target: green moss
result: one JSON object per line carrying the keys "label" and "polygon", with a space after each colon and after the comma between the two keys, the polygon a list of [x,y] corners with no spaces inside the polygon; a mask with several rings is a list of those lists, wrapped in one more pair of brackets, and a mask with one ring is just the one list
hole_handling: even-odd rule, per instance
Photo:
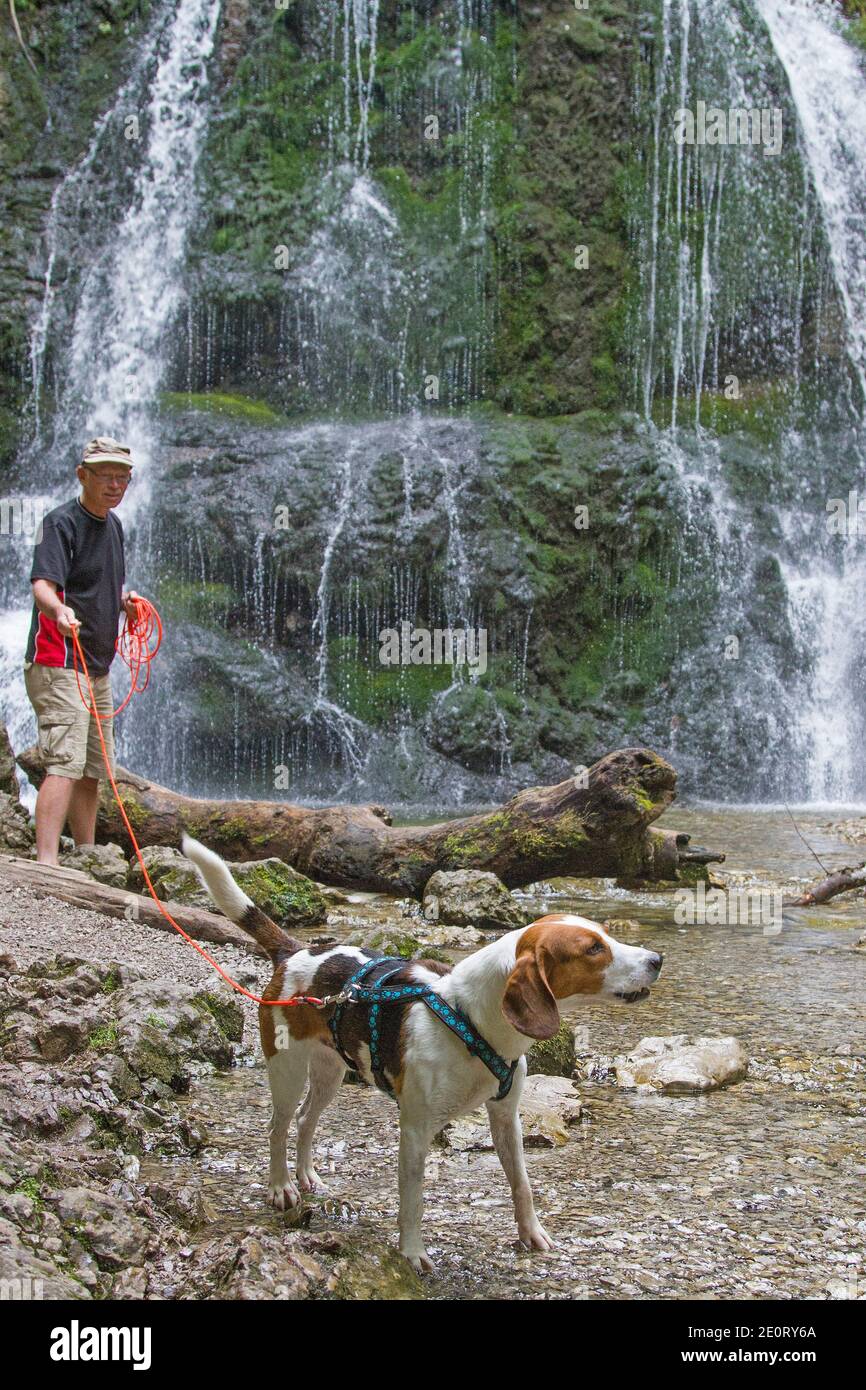
{"label": "green moss", "polygon": [[257,905],[283,925],[292,925],[302,921],[317,922],[325,921],[327,914],[327,904],[317,885],[311,880],[277,860],[267,860],[233,867],[237,880]]}
{"label": "green moss", "polygon": [[241,1042],[243,1038],[244,1020],[243,1011],[234,999],[225,998],[210,991],[202,991],[191,999],[192,1005],[212,1019],[222,1036],[228,1041]]}
{"label": "green moss", "polygon": [[[187,622],[224,628],[226,616],[240,601],[230,584],[214,582],[188,582],[162,575],[158,581],[155,596],[155,601],[163,618],[176,622]],[[202,682],[202,690],[196,689],[197,701],[200,707],[205,707],[207,700],[206,687],[208,682]]]}
{"label": "green moss", "polygon": [[13,1187],[13,1192],[21,1193],[30,1199],[37,1213],[41,1212],[44,1207],[39,1180],[32,1175],[24,1178]]}
{"label": "green moss", "polygon": [[112,964],[101,986],[101,991],[106,994],[111,994],[117,991],[120,987],[120,982],[117,973],[117,968]]}
{"label": "green moss", "polygon": [[263,401],[257,400],[235,393],[213,391],[196,393],[162,392],[160,398],[160,407],[171,412],[183,411],[192,409],[261,425],[278,425],[285,426],[288,422],[285,416]]}
{"label": "green moss", "polygon": [[553,1037],[534,1042],[527,1056],[527,1071],[529,1075],[538,1074],[571,1077],[576,1064],[575,1039],[571,1028],[564,1020]]}
{"label": "green moss", "polygon": [[166,1031],[169,1027],[168,1022],[164,1019],[153,1013],[149,1013],[146,1017],[146,1022],[152,1026]]}
{"label": "green moss", "polygon": [[97,1029],[89,1036],[88,1043],[91,1048],[98,1051],[105,1051],[112,1050],[116,1047],[118,1040],[118,1024],[114,1021]]}
{"label": "green moss", "polygon": [[150,819],[149,813],[146,809],[135,797],[132,792],[125,792],[122,797],[122,803],[127,816],[133,828],[137,832],[141,830]]}

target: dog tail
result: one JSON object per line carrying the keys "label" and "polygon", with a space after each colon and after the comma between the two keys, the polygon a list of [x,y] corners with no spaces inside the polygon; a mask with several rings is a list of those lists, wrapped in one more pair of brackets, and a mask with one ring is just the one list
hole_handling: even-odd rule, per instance
{"label": "dog tail", "polygon": [[202,882],[219,908],[227,917],[245,930],[270,956],[274,963],[288,955],[304,949],[304,943],[286,932],[252,901],[236,882],[222,858],[195,839],[184,833],[181,846],[183,855],[192,862]]}

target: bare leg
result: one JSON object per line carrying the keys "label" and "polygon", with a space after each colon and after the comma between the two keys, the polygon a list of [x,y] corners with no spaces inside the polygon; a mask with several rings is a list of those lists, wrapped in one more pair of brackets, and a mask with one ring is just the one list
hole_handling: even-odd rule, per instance
{"label": "bare leg", "polygon": [[49,773],[44,779],[38,793],[35,812],[37,856],[38,862],[56,867],[58,862],[59,840],[67,819],[75,783],[74,779]]}
{"label": "bare leg", "polygon": [[296,1162],[298,1183],[301,1191],[326,1191],[326,1186],[319,1177],[313,1165],[313,1143],[316,1126],[321,1115],[338,1091],[346,1071],[346,1066],[336,1051],[319,1044],[314,1047],[310,1059],[310,1087],[298,1117],[297,1154]]}
{"label": "bare leg", "polygon": [[269,1202],[279,1210],[300,1203],[300,1193],[288,1175],[286,1148],[288,1132],[306,1083],[309,1063],[309,1044],[291,1041],[288,1047],[278,1051],[268,1059],[268,1076],[272,1099],[272,1109],[269,1133],[270,1147]]}
{"label": "bare leg", "polygon": [[434,1133],[429,1128],[411,1123],[401,1113],[401,1133],[399,1151],[399,1250],[408,1258],[414,1269],[420,1273],[432,1271],[435,1267],[422,1242],[423,1189],[425,1158]]}
{"label": "bare leg", "polygon": [[522,1242],[531,1248],[542,1250],[553,1250],[553,1243],[537,1219],[525,1164],[521,1125],[517,1104],[519,1096],[512,1102],[510,1095],[506,1101],[491,1101],[487,1105],[493,1142],[511,1189],[519,1237]]}
{"label": "bare leg", "polygon": [[93,845],[95,838],[99,785],[98,778],[84,776],[73,783],[72,795],[69,803],[68,818],[71,832],[77,845]]}

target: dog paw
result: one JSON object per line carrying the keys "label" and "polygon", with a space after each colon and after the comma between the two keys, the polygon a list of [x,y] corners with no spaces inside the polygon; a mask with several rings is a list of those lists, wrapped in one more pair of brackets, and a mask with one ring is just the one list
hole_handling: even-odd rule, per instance
{"label": "dog paw", "polygon": [[433,1261],[426,1251],[426,1249],[414,1254],[406,1252],[402,1252],[416,1272],[422,1275],[435,1272],[435,1266]]}
{"label": "dog paw", "polygon": [[298,1169],[297,1173],[298,1185],[302,1192],[313,1193],[327,1193],[328,1189],[327,1185],[313,1168],[306,1169]]}
{"label": "dog paw", "polygon": [[268,1203],[280,1211],[297,1206],[301,1200],[300,1193],[293,1183],[288,1180],[282,1184],[270,1186],[268,1190]]}
{"label": "dog paw", "polygon": [[554,1242],[539,1223],[534,1226],[518,1233],[521,1244],[530,1249],[546,1252],[552,1251],[555,1247]]}

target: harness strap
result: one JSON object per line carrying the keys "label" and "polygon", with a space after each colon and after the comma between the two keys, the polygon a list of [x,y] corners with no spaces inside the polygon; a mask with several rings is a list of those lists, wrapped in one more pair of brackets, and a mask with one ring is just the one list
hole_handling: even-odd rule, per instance
{"label": "harness strap", "polygon": [[[511,1088],[518,1059],[508,1064],[485,1040],[462,1010],[449,1004],[428,985],[420,983],[399,985],[389,988],[384,987],[386,981],[408,963],[401,958],[371,986],[365,986],[360,983],[375,967],[390,963],[396,958],[381,957],[366,964],[350,978],[345,987],[346,994],[351,993],[353,1002],[369,1004],[369,1020],[371,1069],[378,1086],[393,1096],[393,1090],[384,1075],[380,1058],[379,1014],[383,1003],[396,1002],[414,999],[424,1002],[441,1021],[464,1042],[470,1054],[479,1058],[500,1083],[496,1099],[505,1099]],[[339,1003],[328,1021],[337,1051],[352,1069],[356,1064],[343,1050],[339,1040],[339,1027],[346,1003]]]}

